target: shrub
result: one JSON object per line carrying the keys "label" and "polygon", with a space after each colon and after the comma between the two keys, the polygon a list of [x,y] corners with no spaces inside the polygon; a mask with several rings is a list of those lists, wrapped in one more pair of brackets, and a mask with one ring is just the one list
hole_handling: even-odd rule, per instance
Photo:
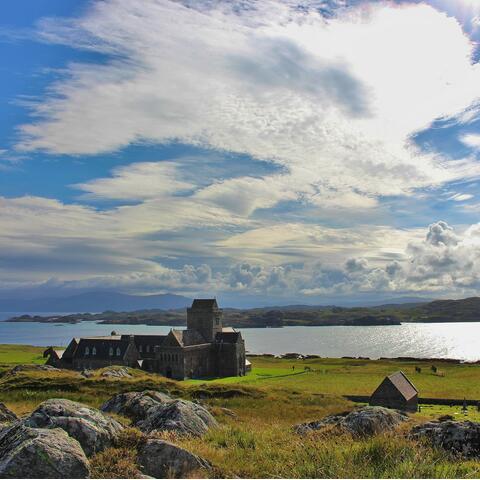
{"label": "shrub", "polygon": [[93,456],[90,462],[91,468],[91,478],[140,478],[141,474],[136,463],[136,451],[125,448],[110,448]]}

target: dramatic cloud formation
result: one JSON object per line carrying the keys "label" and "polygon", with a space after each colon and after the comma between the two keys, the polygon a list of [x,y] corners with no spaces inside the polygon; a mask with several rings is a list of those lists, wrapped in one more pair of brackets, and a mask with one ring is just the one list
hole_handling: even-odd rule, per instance
{"label": "dramatic cloud formation", "polygon": [[[273,1],[236,4],[214,2],[185,4],[168,1],[109,1],[95,3],[84,17],[70,21],[44,20],[40,32],[45,41],[61,42],[114,56],[107,64],[70,64],[67,78],[54,85],[52,95],[34,108],[40,120],[22,127],[23,139],[17,148],[67,154],[88,154],[107,152],[143,140],[162,143],[176,140],[249,155],[282,165],[286,173],[268,179],[268,188],[275,193],[270,204],[287,195],[314,201],[374,205],[373,196],[410,194],[416,189],[479,174],[477,163],[466,160],[455,162],[417,152],[408,137],[436,119],[463,111],[479,96],[480,68],[470,62],[474,47],[455,20],[425,5],[396,7],[383,3],[341,10],[335,18],[328,20],[313,8],[299,10],[291,4]],[[264,184],[247,178],[224,186],[232,195],[240,193],[247,181],[252,189],[264,190]],[[256,205],[244,210],[249,214]]]}
{"label": "dramatic cloud formation", "polygon": [[[468,153],[455,155],[432,148],[421,148],[414,138],[437,122],[458,126],[477,120],[480,97],[480,66],[475,61],[475,45],[464,23],[431,5],[415,3],[318,1],[209,2],[153,0],[108,0],[94,1],[76,18],[44,18],[38,22],[34,38],[49,45],[65,45],[98,57],[68,63],[38,100],[29,99],[30,120],[19,127],[13,150],[20,154],[95,162],[129,146],[169,145],[169,156],[125,163],[106,172],[68,184],[74,200],[33,195],[0,199],[0,277],[6,285],[50,280],[59,288],[110,288],[143,293],[171,290],[182,292],[219,292],[315,298],[364,292],[428,292],[462,294],[478,287],[479,266],[476,259],[480,226],[450,225],[428,215],[416,218],[416,201],[425,203],[441,189],[441,201],[466,211],[474,209],[475,191],[467,190],[480,176],[480,165],[475,156],[480,144],[478,134],[456,132],[455,139]],[[199,153],[186,158],[181,145]]]}

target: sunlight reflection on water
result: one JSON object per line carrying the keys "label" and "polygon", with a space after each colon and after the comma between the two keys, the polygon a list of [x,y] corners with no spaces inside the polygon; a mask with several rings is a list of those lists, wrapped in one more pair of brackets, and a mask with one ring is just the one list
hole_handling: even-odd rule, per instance
{"label": "sunlight reflection on water", "polygon": [[[267,353],[280,354],[290,352],[309,354],[315,354],[326,357],[361,356],[373,358],[407,356],[429,358],[455,358],[470,360],[480,360],[480,323],[452,323],[420,324],[406,323],[396,326],[314,327],[288,327],[277,329],[243,329],[242,333],[246,341],[247,350],[252,353]],[[53,325],[34,323],[10,323],[0,322],[0,343],[30,344],[43,346],[52,345],[66,345],[73,336],[108,335],[113,329],[119,333],[167,334],[171,327],[116,325],[100,325],[89,322],[74,324]]]}

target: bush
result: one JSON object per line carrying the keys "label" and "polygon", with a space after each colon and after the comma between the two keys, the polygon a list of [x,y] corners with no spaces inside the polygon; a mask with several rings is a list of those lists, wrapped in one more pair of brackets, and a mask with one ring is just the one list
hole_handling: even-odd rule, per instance
{"label": "bush", "polygon": [[118,434],[115,444],[118,449],[138,450],[140,448],[146,443],[147,437],[144,433],[137,429],[132,427],[126,428],[120,432],[119,436]]}
{"label": "bush", "polygon": [[136,450],[131,450],[127,448],[110,448],[93,456],[90,462],[91,468],[91,478],[105,478],[109,479],[114,478],[140,478],[141,474],[136,463]]}

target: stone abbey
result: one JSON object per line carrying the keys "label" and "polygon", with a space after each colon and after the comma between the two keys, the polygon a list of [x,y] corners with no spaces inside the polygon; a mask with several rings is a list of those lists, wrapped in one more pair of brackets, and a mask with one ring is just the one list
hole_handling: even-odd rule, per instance
{"label": "stone abbey", "polygon": [[48,357],[47,364],[61,368],[68,368],[78,370],[102,368],[113,365],[119,365],[143,369],[147,371],[161,374],[169,378],[178,379],[210,377],[241,376],[246,373],[245,343],[240,332],[228,327],[224,327],[222,322],[223,314],[215,299],[195,299],[191,307],[187,309],[187,330],[172,329],[167,335],[116,335],[113,331],[111,336],[100,337],[74,338],[63,352],[51,347],[45,351],[44,356]]}

